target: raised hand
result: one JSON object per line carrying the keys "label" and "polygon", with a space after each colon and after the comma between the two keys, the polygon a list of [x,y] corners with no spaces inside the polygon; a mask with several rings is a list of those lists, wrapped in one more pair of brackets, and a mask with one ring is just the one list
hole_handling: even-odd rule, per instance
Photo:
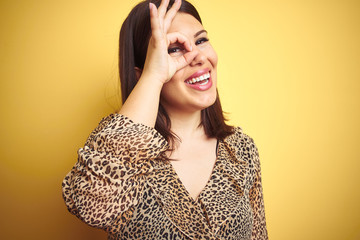
{"label": "raised hand", "polygon": [[[192,47],[188,39],[183,35],[177,32],[168,34],[168,31],[173,20],[181,5],[181,0],[176,0],[168,12],[166,12],[169,2],[169,0],[163,0],[157,10],[156,6],[152,3],[149,4],[152,35],[149,41],[148,49],[144,68],[142,73],[153,79],[162,83],[165,83],[171,79],[175,72],[189,64],[197,54],[192,51]],[[185,53],[178,57],[171,57],[168,53],[168,46],[178,42],[184,46]]]}
{"label": "raised hand", "polygon": [[[176,0],[171,8],[166,12],[170,0],[162,0],[161,4],[157,10],[155,4],[149,3],[152,34],[149,43],[144,68],[136,85],[122,107],[120,113],[127,116],[135,122],[144,124],[151,127],[155,126],[160,98],[160,95],[163,84],[170,80],[175,73],[180,69],[191,63],[191,61],[197,56],[197,51],[192,51],[191,42],[183,35],[176,32],[167,34],[173,20],[181,5],[181,0]],[[175,44],[177,43],[183,45],[184,52],[179,56],[170,56],[168,52],[168,48],[170,44]]]}

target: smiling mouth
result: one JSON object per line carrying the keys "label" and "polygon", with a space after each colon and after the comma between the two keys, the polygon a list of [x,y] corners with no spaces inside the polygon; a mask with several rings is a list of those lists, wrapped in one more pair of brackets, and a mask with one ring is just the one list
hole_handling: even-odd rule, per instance
{"label": "smiling mouth", "polygon": [[210,72],[206,73],[198,77],[190,79],[190,80],[185,81],[185,83],[193,85],[204,85],[208,83],[210,78],[210,73],[208,73]]}

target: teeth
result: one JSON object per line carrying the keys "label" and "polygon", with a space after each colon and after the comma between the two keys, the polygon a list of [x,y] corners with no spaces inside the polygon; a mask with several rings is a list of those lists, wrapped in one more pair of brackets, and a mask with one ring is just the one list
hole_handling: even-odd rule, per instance
{"label": "teeth", "polygon": [[[202,80],[206,80],[210,77],[210,73],[207,73],[205,74],[195,78],[193,78],[190,80],[186,81],[186,83],[193,84],[197,82],[204,81]],[[205,84],[209,81],[207,81],[202,84]]]}
{"label": "teeth", "polygon": [[207,80],[201,83],[200,84],[200,85],[204,85],[208,83],[209,80]]}

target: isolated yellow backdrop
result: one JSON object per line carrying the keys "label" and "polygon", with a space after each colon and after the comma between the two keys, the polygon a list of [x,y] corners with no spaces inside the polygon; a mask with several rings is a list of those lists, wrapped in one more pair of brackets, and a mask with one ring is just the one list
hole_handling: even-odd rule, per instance
{"label": "isolated yellow backdrop", "polygon": [[[230,1],[194,0],[194,5],[198,8],[211,40],[219,56],[219,90],[224,108],[229,114],[231,124],[240,126],[255,139],[261,155],[264,192],[269,235],[273,240],[319,240],[360,239],[360,173],[360,2],[347,0],[257,0],[234,0]],[[61,196],[61,180],[76,161],[76,152],[101,118],[119,107],[117,63],[117,49],[118,33],[122,22],[136,2],[116,0],[98,1],[72,0],[54,1],[30,0],[4,1],[0,1],[0,104],[1,108],[0,127],[0,175],[1,239],[51,239],[55,240],[106,239],[105,234],[84,224],[67,212]]]}

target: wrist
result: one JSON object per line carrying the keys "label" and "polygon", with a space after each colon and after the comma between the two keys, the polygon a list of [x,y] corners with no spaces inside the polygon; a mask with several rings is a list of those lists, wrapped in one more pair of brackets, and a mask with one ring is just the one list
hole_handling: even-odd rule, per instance
{"label": "wrist", "polygon": [[166,78],[164,81],[163,77],[159,76],[155,74],[152,74],[144,72],[143,73],[139,79],[138,81],[138,85],[139,83],[148,85],[153,88],[157,88],[161,90],[163,86],[163,85],[166,81]]}

